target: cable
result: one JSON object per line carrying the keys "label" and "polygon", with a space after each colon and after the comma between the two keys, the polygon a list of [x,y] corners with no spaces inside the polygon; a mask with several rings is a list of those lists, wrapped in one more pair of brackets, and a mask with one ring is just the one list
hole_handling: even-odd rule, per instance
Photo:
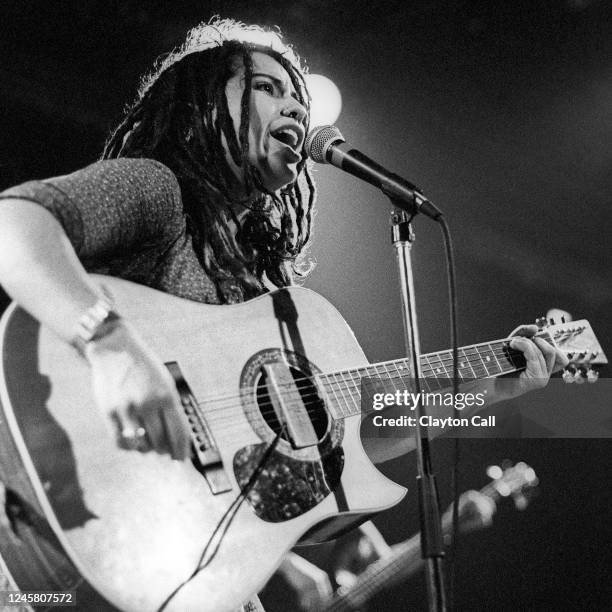
{"label": "cable", "polygon": [[[444,216],[440,216],[438,220],[443,234],[447,268],[451,345],[452,349],[453,371],[452,377],[454,398],[458,396],[459,388],[458,336],[457,331],[457,304],[456,275],[453,246],[449,228]],[[452,482],[451,486],[453,502],[452,523],[452,538],[450,550],[450,572],[447,602],[450,610],[453,610],[453,600],[455,584],[456,560],[458,548],[457,539],[458,531],[459,469],[460,453],[459,436],[454,436]],[[459,418],[460,412],[454,403],[454,417]]]}
{"label": "cable", "polygon": [[[270,444],[259,461],[246,484],[241,489],[237,496],[228,507],[220,519],[213,531],[200,556],[195,569],[192,574],[172,591],[157,610],[157,612],[162,612],[176,594],[200,572],[206,568],[214,558],[220,547],[223,537],[229,528],[240,506],[252,488],[279,441],[282,433],[282,429]],[[208,556],[209,550],[216,540],[212,552]],[[216,536],[221,531],[220,536]]]}

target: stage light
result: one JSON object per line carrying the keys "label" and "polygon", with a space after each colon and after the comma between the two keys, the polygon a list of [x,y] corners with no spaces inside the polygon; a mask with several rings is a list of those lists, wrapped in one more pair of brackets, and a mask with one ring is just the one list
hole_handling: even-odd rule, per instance
{"label": "stage light", "polygon": [[333,81],[323,75],[313,74],[309,74],[305,76],[307,86],[311,96],[311,112],[310,125],[313,127],[324,125],[330,125],[335,123],[340,114],[342,106],[342,99],[340,91]]}

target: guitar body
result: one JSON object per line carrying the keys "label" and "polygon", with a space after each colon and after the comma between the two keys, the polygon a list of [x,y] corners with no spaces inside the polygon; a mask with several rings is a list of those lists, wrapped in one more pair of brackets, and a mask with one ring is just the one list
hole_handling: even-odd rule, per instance
{"label": "guitar body", "polygon": [[[19,308],[11,307],[4,317],[0,336],[2,355],[0,433],[12,443],[47,524],[80,574],[102,597],[121,610],[139,612],[156,611],[183,582],[164,610],[210,612],[234,611],[266,582],[285,554],[306,533],[308,542],[327,538],[400,501],[406,490],[388,480],[371,464],[359,439],[360,414],[336,419],[335,399],[319,387],[318,444],[296,449],[283,435],[279,438],[262,390],[262,367],[267,364],[289,363],[294,374],[315,380],[311,374],[359,367],[368,363],[351,330],[336,309],[314,292],[297,288],[284,289],[235,306],[205,306],[124,281],[100,277],[115,297],[117,307],[164,362],[177,364],[221,461],[207,466],[190,461],[178,462],[154,452],[142,453],[119,448],[111,422],[92,403],[88,366],[73,350]],[[241,488],[247,497],[240,502]]]}

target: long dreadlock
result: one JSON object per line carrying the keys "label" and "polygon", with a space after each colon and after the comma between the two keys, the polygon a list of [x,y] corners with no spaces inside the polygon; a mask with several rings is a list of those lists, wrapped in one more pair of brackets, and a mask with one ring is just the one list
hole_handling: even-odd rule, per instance
{"label": "long dreadlock", "polygon": [[[148,157],[162,162],[174,172],[180,184],[189,227],[201,265],[217,283],[224,299],[230,299],[232,284],[238,283],[246,299],[261,292],[263,273],[275,285],[281,287],[291,284],[293,275],[304,278],[314,265],[306,260],[305,251],[310,238],[316,192],[304,153],[297,167],[298,179],[278,193],[269,192],[264,186],[258,171],[248,162],[252,63],[252,52],[259,51],[268,54],[280,64],[289,75],[299,102],[308,109],[309,101],[299,61],[291,49],[283,45],[278,34],[227,20],[217,20],[191,30],[186,45],[165,59],[154,73],[144,81],[137,98],[106,143],[102,158],[129,157]],[[234,72],[237,58],[241,58],[245,72],[245,87],[241,102],[240,127],[236,135],[225,93],[225,85]],[[247,193],[261,193],[240,224],[235,215],[235,177],[227,161],[223,139],[234,162],[243,172]],[[252,34],[266,34],[267,40],[264,46],[250,40]]]}

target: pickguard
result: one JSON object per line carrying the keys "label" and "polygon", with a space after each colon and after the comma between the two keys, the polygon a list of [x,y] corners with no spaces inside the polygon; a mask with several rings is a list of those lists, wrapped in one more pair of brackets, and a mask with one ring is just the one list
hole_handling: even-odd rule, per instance
{"label": "pickguard", "polygon": [[[285,455],[277,450],[273,451],[265,461],[255,482],[248,492],[246,498],[258,517],[269,522],[283,522],[301,515],[315,507],[339,486],[344,463],[344,454],[341,447],[337,447],[321,457],[320,461],[299,460]],[[269,444],[257,444],[243,448],[235,455],[233,464],[235,476],[242,490],[247,486],[253,472],[261,463]]]}

